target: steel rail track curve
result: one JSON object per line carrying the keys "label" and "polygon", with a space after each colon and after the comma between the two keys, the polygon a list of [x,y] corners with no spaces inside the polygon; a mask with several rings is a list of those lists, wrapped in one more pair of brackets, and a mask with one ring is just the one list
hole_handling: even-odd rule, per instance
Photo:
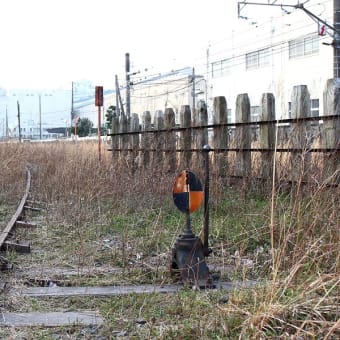
{"label": "steel rail track curve", "polygon": [[31,184],[31,173],[29,167],[26,167],[26,185],[24,193],[18,206],[16,211],[12,217],[3,231],[1,232],[0,237],[0,249],[2,248],[6,240],[16,224],[23,214],[24,209],[28,198]]}

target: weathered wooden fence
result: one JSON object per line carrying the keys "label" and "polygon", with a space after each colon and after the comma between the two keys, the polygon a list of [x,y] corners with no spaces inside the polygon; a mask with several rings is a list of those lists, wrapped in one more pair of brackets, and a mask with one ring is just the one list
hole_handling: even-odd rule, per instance
{"label": "weathered wooden fence", "polygon": [[206,104],[201,101],[198,105],[194,118],[189,105],[182,106],[180,112],[180,122],[176,126],[174,110],[170,108],[155,112],[153,122],[149,111],[142,113],[140,122],[139,114],[133,114],[129,120],[124,116],[113,118],[112,153],[116,162],[127,165],[133,171],[141,169],[170,172],[175,172],[184,168],[199,169],[203,168],[203,146],[209,144],[211,148],[210,154],[213,173],[221,177],[250,178],[254,177],[271,180],[274,173],[279,178],[291,181],[306,181],[339,183],[340,161],[340,114],[333,114],[334,93],[332,80],[327,82],[324,94],[324,117],[311,117],[310,98],[308,88],[303,85],[294,87],[292,93],[291,119],[275,120],[275,97],[270,93],[263,94],[261,100],[261,116],[258,122],[251,121],[249,96],[245,93],[237,96],[235,113],[236,119],[234,123],[228,122],[227,103],[224,97],[215,97],[213,103],[213,123],[209,125]]}

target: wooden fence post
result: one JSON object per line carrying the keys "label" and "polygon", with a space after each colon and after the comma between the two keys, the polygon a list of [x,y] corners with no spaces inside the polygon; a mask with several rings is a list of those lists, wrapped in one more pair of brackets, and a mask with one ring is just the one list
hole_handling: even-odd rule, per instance
{"label": "wooden fence post", "polygon": [[181,149],[185,151],[181,151],[181,158],[180,156],[181,161],[180,163],[183,168],[188,169],[190,165],[192,153],[190,151],[192,143],[191,131],[190,126],[191,128],[191,113],[190,106],[188,105],[182,105],[181,108],[180,114],[181,128],[186,128],[185,130],[181,131],[180,136],[180,141]]}
{"label": "wooden fence post", "polygon": [[[146,168],[150,165],[150,150],[149,152],[151,145],[151,137],[149,133],[143,133],[141,137],[141,145],[143,150],[142,153],[142,160],[141,164]],[[142,117],[142,130],[145,131],[150,131],[151,129],[151,116],[150,111],[144,111]]]}
{"label": "wooden fence post", "polygon": [[[274,149],[275,145],[275,123],[269,123],[260,125],[260,148],[265,149]],[[271,121],[275,120],[275,99],[273,93],[263,93],[261,101],[261,121]],[[269,150],[261,153],[261,178],[271,180],[274,173],[273,174],[273,169],[274,151]]]}
{"label": "wooden fence post", "polygon": [[[126,133],[128,129],[128,121],[126,115],[122,114],[120,117],[119,128],[119,132],[122,133]],[[128,135],[126,134],[120,136],[120,149],[124,150],[125,149],[128,147]],[[126,164],[126,159],[125,159],[128,153],[127,151],[121,151],[120,154],[120,161],[124,164]]]}
{"label": "wooden fence post", "polygon": [[[291,159],[291,171],[292,181],[296,182],[307,179],[307,175],[310,170],[311,160],[311,156],[308,151],[310,148],[311,142],[311,125],[310,121],[303,121],[291,124],[291,140],[292,148],[298,149],[302,149],[302,152],[293,152]],[[293,86],[292,99],[291,98],[292,106],[291,118],[303,118],[310,117],[311,114],[310,109],[310,95],[306,85]]]}
{"label": "wooden fence post", "polygon": [[[237,144],[236,148],[244,149],[236,152],[236,175],[241,176],[244,180],[244,190],[247,190],[248,181],[251,175],[251,151],[248,150],[251,148],[251,126],[247,125],[236,126],[235,135]],[[236,102],[236,123],[250,123],[250,103],[249,99],[248,94],[238,94]]]}
{"label": "wooden fence post", "polygon": [[[207,126],[208,124],[208,116],[207,107],[206,103],[202,100],[201,99],[198,103],[199,121],[199,125],[202,126]],[[202,129],[204,130],[200,130],[198,146],[199,148],[203,148],[204,145],[208,144],[208,129],[206,128]]]}
{"label": "wooden fence post", "polygon": [[[337,111],[338,118],[331,120],[324,120],[323,125],[323,144],[322,142],[324,148],[340,148],[340,113]],[[340,184],[340,174],[335,174],[340,167],[340,156],[338,151],[333,153],[324,153],[323,162],[323,180],[329,180],[335,184]],[[329,79],[326,84],[323,96],[324,100],[324,116],[336,114],[334,108],[335,103],[334,92],[334,79]],[[331,178],[331,177],[335,175],[335,178]]]}
{"label": "wooden fence post", "polygon": [[[202,126],[207,126],[208,124],[208,115],[206,103],[202,100],[201,99],[198,103],[197,109],[198,113],[198,120],[197,125]],[[205,128],[203,129],[197,130],[197,141],[196,148],[202,150],[203,150],[204,145],[206,145],[209,143],[208,138],[208,130],[209,129]],[[203,169],[204,163],[204,156],[203,152],[199,152],[197,155],[197,159],[199,163],[198,166]]]}
{"label": "wooden fence post", "polygon": [[155,150],[153,153],[153,167],[159,167],[156,169],[161,170],[163,167],[163,151],[162,151],[164,147],[164,132],[160,132],[157,130],[163,130],[164,128],[164,115],[163,111],[159,110],[158,109],[155,113],[154,118],[154,130],[155,130],[153,138],[153,145]]}
{"label": "wooden fence post", "polygon": [[115,134],[119,133],[119,117],[115,116],[112,120],[112,139],[111,137],[112,143],[112,156],[116,158],[118,161],[119,157],[119,153],[114,150],[119,148],[119,136],[115,135]]}
{"label": "wooden fence post", "polygon": [[166,108],[164,116],[164,127],[169,130],[166,134],[165,138],[166,142],[165,145],[165,149],[166,149],[170,151],[165,152],[165,161],[166,171],[173,172],[175,171],[176,167],[176,161],[177,157],[176,152],[176,133],[175,131],[171,131],[171,129],[175,127],[176,123],[175,122],[175,113],[173,109],[171,108]]}
{"label": "wooden fence post", "polygon": [[[130,145],[131,149],[130,158],[131,170],[134,172],[140,162],[139,159],[139,150],[138,152],[139,146],[139,134],[138,134],[133,133],[130,137]],[[134,113],[133,113],[131,117],[130,124],[130,132],[138,132],[140,131],[139,122],[139,118],[138,114]]]}
{"label": "wooden fence post", "polygon": [[[213,104],[214,115],[213,118],[213,122],[215,125],[228,123],[228,117],[227,104],[226,100],[224,96],[214,97]],[[228,148],[228,126],[214,126],[214,135],[213,139],[214,143],[214,149],[224,149]],[[226,152],[217,152],[214,154],[215,162],[215,168],[217,173],[221,176],[226,176],[228,172],[228,157]]]}

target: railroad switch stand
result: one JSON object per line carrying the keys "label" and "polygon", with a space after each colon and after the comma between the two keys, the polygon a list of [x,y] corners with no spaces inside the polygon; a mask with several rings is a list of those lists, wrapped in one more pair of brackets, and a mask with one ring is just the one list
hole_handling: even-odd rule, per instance
{"label": "railroad switch stand", "polygon": [[192,233],[190,234],[185,233],[178,236],[172,252],[171,275],[179,277],[185,283],[201,287],[210,287],[213,285],[213,281],[205,260],[205,256],[201,239]]}
{"label": "railroad switch stand", "polygon": [[[185,213],[186,217],[186,224],[184,233],[179,235],[172,251],[172,256],[170,272],[174,276],[181,279],[183,283],[204,288],[211,288],[214,286],[212,276],[204,259],[212,252],[208,247],[208,230],[209,224],[208,219],[208,208],[209,176],[208,157],[209,147],[205,146],[203,151],[206,151],[205,164],[206,177],[205,180],[205,191],[203,191],[202,184],[196,175],[192,172],[188,170],[182,171],[176,178],[173,189],[173,195],[174,203],[181,212]],[[204,243],[192,232],[190,214],[198,209],[203,201],[203,196],[205,201],[204,224]]]}

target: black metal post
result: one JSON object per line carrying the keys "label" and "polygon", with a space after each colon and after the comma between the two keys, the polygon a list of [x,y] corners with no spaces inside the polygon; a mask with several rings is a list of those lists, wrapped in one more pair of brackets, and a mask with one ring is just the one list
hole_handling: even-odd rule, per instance
{"label": "black metal post", "polygon": [[192,231],[191,224],[191,220],[189,211],[187,212],[186,213],[186,224],[183,236],[188,237],[194,237],[194,235]]}
{"label": "black metal post", "polygon": [[209,237],[209,158],[210,146],[208,145],[204,145],[203,150],[204,154],[205,170],[205,174],[204,195],[204,237],[203,250],[204,256],[208,256],[211,252],[211,248],[210,250],[208,245]]}

